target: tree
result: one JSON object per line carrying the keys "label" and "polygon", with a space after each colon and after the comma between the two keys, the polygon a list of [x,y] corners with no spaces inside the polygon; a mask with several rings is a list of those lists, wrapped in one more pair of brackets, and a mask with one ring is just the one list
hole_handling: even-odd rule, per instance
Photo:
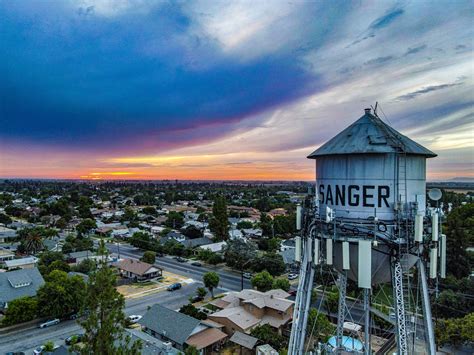
{"label": "tree", "polygon": [[308,315],[308,320],[307,327],[314,330],[311,333],[315,339],[316,342],[320,341],[325,343],[330,336],[334,334],[334,326],[329,320],[327,316],[322,313],[318,312],[316,308],[311,308]]}
{"label": "tree", "polygon": [[183,305],[179,310],[179,312],[190,316],[197,319],[202,320],[208,319],[206,313],[203,312],[198,310],[192,303],[188,303],[190,304]]}
{"label": "tree", "polygon": [[199,238],[203,236],[202,231],[198,228],[192,225],[183,230],[183,234],[188,237],[192,239]]}
{"label": "tree", "polygon": [[48,269],[50,274],[53,270],[58,270],[66,272],[66,273],[70,271],[70,266],[65,261],[61,260],[54,260],[50,265]]}
{"label": "tree", "polygon": [[46,341],[48,342],[44,343],[44,347],[43,351],[46,352],[50,352],[54,351],[54,342],[52,341]]}
{"label": "tree", "polygon": [[88,274],[95,270],[97,266],[95,260],[91,259],[86,259],[82,261],[73,268],[74,271],[81,273]]}
{"label": "tree", "polygon": [[37,300],[33,297],[21,297],[23,298],[18,298],[8,303],[8,308],[6,309],[5,316],[2,321],[3,325],[11,325],[15,324],[29,321],[35,319],[38,309],[38,304]]}
{"label": "tree", "polygon": [[204,298],[206,296],[207,292],[205,288],[203,287],[198,287],[196,291],[197,296],[202,297],[200,298]]}
{"label": "tree", "polygon": [[41,316],[49,316],[57,318],[61,318],[68,314],[78,312],[82,307],[82,302],[85,295],[86,286],[84,281],[79,275],[69,277],[64,271],[58,270],[54,270],[47,276],[45,284],[39,288],[37,294],[39,314]]}
{"label": "tree", "polygon": [[227,240],[228,238],[229,225],[228,220],[227,207],[226,200],[224,196],[217,196],[214,201],[213,210],[213,216],[209,223],[209,227],[215,236],[216,240]]}
{"label": "tree", "polygon": [[466,277],[470,274],[472,267],[467,250],[468,247],[474,244],[474,203],[470,203],[452,210],[451,214],[448,214],[446,226],[447,244],[447,272],[458,278]]}
{"label": "tree", "polygon": [[242,270],[244,267],[244,265],[248,265],[249,261],[255,259],[257,254],[254,244],[245,241],[240,239],[236,239],[227,241],[227,248],[225,252],[225,256],[226,264],[230,267],[232,267],[238,270]]}
{"label": "tree", "polygon": [[339,293],[335,292],[328,292],[326,298],[326,309],[331,313],[335,313],[338,311],[339,297]]}
{"label": "tree", "polygon": [[264,253],[263,256],[256,258],[253,262],[252,266],[253,270],[257,272],[261,271],[266,270],[273,276],[277,276],[282,274],[286,270],[286,266],[281,255],[276,253]]}
{"label": "tree", "polygon": [[212,265],[216,265],[222,262],[223,261],[221,255],[220,255],[216,253],[212,253],[208,259],[207,260],[208,263]]}
{"label": "tree", "polygon": [[269,215],[268,215],[265,213],[261,213],[260,216],[260,227],[262,230],[262,236],[265,237],[272,237],[273,235],[273,224],[272,220]]}
{"label": "tree", "polygon": [[270,201],[268,197],[263,197],[256,202],[256,207],[259,211],[264,212],[268,212],[272,207]]}
{"label": "tree", "polygon": [[268,324],[257,326],[250,331],[250,335],[257,338],[263,342],[264,344],[268,344],[275,348],[275,349],[280,350],[287,346],[287,340],[283,336],[278,333],[278,331],[273,328]]}
{"label": "tree", "polygon": [[130,346],[129,341],[124,337],[125,315],[123,311],[125,302],[123,296],[116,289],[116,278],[114,273],[104,262],[98,270],[90,276],[85,299],[84,309],[88,311],[88,317],[81,324],[85,331],[84,347],[80,349],[81,354],[100,354],[104,355],[125,354],[140,354],[141,344],[136,342]]}
{"label": "tree", "polygon": [[97,224],[96,224],[95,220],[88,218],[82,221],[76,226],[76,230],[79,236],[82,236],[90,233],[93,229],[97,228]]}
{"label": "tree", "polygon": [[152,251],[145,251],[144,255],[142,256],[141,261],[151,264],[154,264],[156,260],[156,253]]}
{"label": "tree", "polygon": [[3,213],[0,213],[0,224],[9,225],[11,222],[12,224],[12,219],[7,215]]}
{"label": "tree", "polygon": [[208,272],[203,275],[203,281],[205,286],[211,293],[212,297],[214,297],[213,292],[215,287],[217,287],[219,283],[220,279],[218,274],[214,272]]}
{"label": "tree", "polygon": [[199,355],[200,353],[196,347],[194,346],[189,346],[185,349],[184,354],[185,355]]}
{"label": "tree", "polygon": [[289,291],[290,289],[290,284],[288,280],[289,279],[285,279],[281,278],[279,279],[275,279],[272,286],[272,289],[281,289],[285,291]]}
{"label": "tree", "polygon": [[42,229],[38,227],[34,228],[26,228],[20,231],[18,234],[23,245],[25,253],[30,254],[35,254],[40,251],[44,248],[43,241]]}
{"label": "tree", "polygon": [[53,269],[51,268],[50,270],[50,266],[54,263],[52,262],[59,261],[64,262],[64,255],[60,252],[48,251],[44,251],[46,252],[41,253],[38,264],[38,268],[41,274],[44,276],[48,275]]}
{"label": "tree", "polygon": [[167,219],[165,222],[165,225],[170,228],[177,229],[181,228],[183,226],[184,222],[184,217],[179,213],[174,211],[170,211],[168,214]]}
{"label": "tree", "polygon": [[474,313],[471,313],[462,318],[442,319],[438,321],[435,331],[435,335],[437,344],[442,346],[445,345],[452,345],[457,348],[460,345],[474,342]]}
{"label": "tree", "polygon": [[158,214],[156,208],[152,206],[146,206],[148,207],[144,207],[142,210],[143,213],[149,215],[156,216]]}
{"label": "tree", "polygon": [[272,289],[273,283],[273,278],[269,272],[265,270],[261,272],[254,275],[251,279],[251,281],[252,287],[256,288],[259,291],[264,292],[268,291]]}
{"label": "tree", "polygon": [[253,228],[253,224],[249,221],[240,221],[237,225],[237,229],[248,229]]}

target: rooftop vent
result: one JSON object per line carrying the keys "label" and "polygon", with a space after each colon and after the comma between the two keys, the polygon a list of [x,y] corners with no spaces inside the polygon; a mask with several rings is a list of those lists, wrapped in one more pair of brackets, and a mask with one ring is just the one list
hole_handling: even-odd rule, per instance
{"label": "rooftop vent", "polygon": [[364,109],[365,113],[366,114],[370,114],[371,112],[371,108],[366,108]]}

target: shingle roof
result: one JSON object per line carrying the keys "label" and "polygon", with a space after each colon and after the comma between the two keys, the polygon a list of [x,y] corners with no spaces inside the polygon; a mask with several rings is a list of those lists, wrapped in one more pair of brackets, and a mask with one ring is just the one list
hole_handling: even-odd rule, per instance
{"label": "shingle roof", "polygon": [[121,260],[116,264],[119,269],[131,272],[132,273],[138,275],[144,275],[149,269],[153,267],[153,265],[146,263],[145,262],[133,259],[125,259]]}
{"label": "shingle roof", "polygon": [[372,114],[367,110],[365,114],[359,119],[327,142],[308,156],[311,160],[321,156],[348,154],[359,154],[370,153],[374,154],[395,153],[403,152],[409,154],[430,157],[435,157],[436,154],[405,136],[386,124],[378,117]]}
{"label": "shingle roof", "polygon": [[231,336],[230,341],[246,348],[252,350],[255,346],[257,343],[259,339],[238,331],[237,331]]}
{"label": "shingle roof", "polygon": [[195,346],[199,350],[203,349],[224,339],[227,337],[227,334],[218,329],[214,328],[209,328],[204,330],[189,337],[186,341],[187,345]]}
{"label": "shingle roof", "polygon": [[[32,268],[28,269],[23,269],[7,272],[0,273],[0,305],[18,298],[28,296],[34,296],[39,288],[44,284],[44,280],[37,268]],[[14,285],[18,286],[24,284],[29,284],[27,285],[18,287],[14,287]]]}
{"label": "shingle roof", "polygon": [[9,268],[18,267],[22,265],[32,264],[37,262],[38,260],[38,258],[31,256],[32,257],[28,257],[17,259],[7,260],[5,261],[5,265]]}
{"label": "shingle roof", "polygon": [[240,307],[235,307],[227,308],[212,314],[211,317],[221,318],[225,318],[231,321],[239,327],[244,330],[248,329],[256,325],[260,322],[260,319],[256,317],[249,312],[247,312],[244,308],[239,306]]}
{"label": "shingle roof", "polygon": [[200,321],[187,315],[169,309],[158,304],[154,304],[145,314],[139,323],[152,330],[181,345],[185,343],[192,333],[195,328],[200,324]]}

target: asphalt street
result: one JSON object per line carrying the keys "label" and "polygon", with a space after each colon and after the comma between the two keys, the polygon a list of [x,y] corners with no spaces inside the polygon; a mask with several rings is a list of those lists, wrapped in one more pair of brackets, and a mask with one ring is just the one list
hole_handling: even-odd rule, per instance
{"label": "asphalt street", "polygon": [[[157,259],[156,264],[165,270],[188,278],[192,278],[195,282],[188,284],[183,284],[182,289],[172,292],[160,292],[147,295],[139,298],[126,299],[125,313],[128,315],[134,314],[143,315],[146,311],[148,307],[158,303],[168,308],[177,310],[183,305],[188,303],[189,296],[194,295],[198,286],[203,286],[202,281],[203,274],[208,271],[214,271],[218,273],[221,279],[219,287],[214,291],[217,293],[233,290],[240,290],[241,286],[241,280],[240,275],[221,270],[218,268],[213,268],[193,266],[189,263],[181,263],[171,258],[163,257]],[[57,325],[42,329],[36,327],[32,328],[24,329],[5,334],[0,334],[0,355],[10,351],[23,351],[28,355],[32,354],[34,349],[48,341],[53,341],[56,345],[60,345],[64,344],[64,340],[71,335],[83,332],[81,326],[74,320],[61,322]],[[140,258],[144,252],[131,246],[125,245],[120,245],[120,257]],[[106,245],[112,253],[117,253],[117,246],[113,244]],[[250,287],[249,280],[244,279],[244,288]]]}

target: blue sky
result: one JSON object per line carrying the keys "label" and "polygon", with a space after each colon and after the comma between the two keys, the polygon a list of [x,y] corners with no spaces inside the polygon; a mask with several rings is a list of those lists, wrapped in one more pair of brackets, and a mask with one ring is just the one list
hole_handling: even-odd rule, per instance
{"label": "blue sky", "polygon": [[242,1],[195,1],[191,2],[106,0],[84,1],[0,1],[0,96],[0,147],[4,153],[0,158],[0,176],[59,177],[111,177],[128,175],[135,178],[183,178],[312,179],[313,165],[305,159],[307,154],[360,116],[364,108],[379,101],[389,123],[439,154],[429,165],[429,177],[433,179],[473,175],[473,15],[473,4],[468,1],[361,1]]}

